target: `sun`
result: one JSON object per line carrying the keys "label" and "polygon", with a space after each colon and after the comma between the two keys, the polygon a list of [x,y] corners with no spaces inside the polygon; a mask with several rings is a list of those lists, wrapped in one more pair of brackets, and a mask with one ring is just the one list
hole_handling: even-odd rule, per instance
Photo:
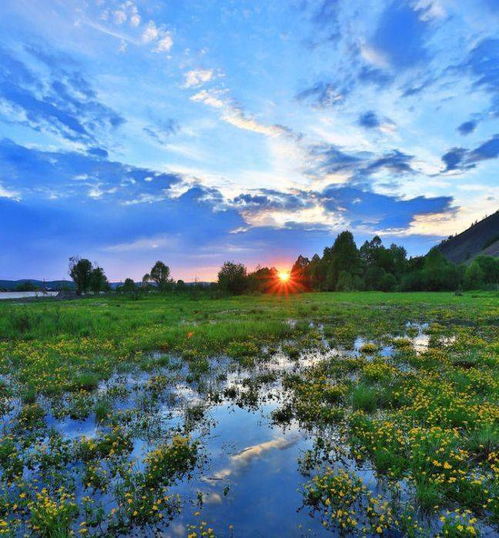
{"label": "sun", "polygon": [[287,272],[279,272],[278,275],[279,280],[284,283],[289,281],[290,277],[290,274]]}

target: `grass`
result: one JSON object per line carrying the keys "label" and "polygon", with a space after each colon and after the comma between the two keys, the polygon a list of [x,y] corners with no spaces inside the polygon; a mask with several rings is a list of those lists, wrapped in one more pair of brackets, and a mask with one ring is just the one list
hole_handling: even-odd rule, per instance
{"label": "grass", "polygon": [[[286,297],[266,296],[217,298],[183,295],[152,295],[133,300],[126,297],[104,296],[73,301],[40,301],[24,305],[1,303],[0,313],[0,409],[7,419],[0,445],[0,497],[7,500],[0,514],[0,531],[14,536],[29,533],[61,537],[78,528],[82,534],[125,534],[135,527],[161,524],[180,509],[169,488],[179,478],[190,475],[202,455],[202,446],[189,439],[212,402],[232,401],[237,405],[257,409],[270,386],[280,386],[280,396],[271,418],[277,423],[293,422],[310,433],[316,446],[331,446],[322,439],[335,435],[342,443],[332,443],[353,466],[339,471],[329,449],[306,465],[310,480],[304,488],[304,502],[314,507],[326,528],[382,534],[392,528],[408,535],[420,536],[419,511],[433,517],[441,535],[476,536],[482,523],[499,524],[499,442],[498,293],[392,293],[370,292],[364,293],[313,293]],[[160,410],[171,404],[169,391],[178,381],[189,385],[204,400],[184,409],[182,423],[173,431],[163,428]],[[99,428],[96,437],[69,440],[48,427],[51,420],[83,420],[93,416]],[[362,466],[369,465],[393,493],[375,497],[360,479]],[[415,349],[412,339],[419,333],[414,324],[428,323],[429,349]],[[241,368],[249,373],[238,387],[222,384],[228,373]],[[275,355],[284,354],[298,371],[273,371]],[[133,461],[134,441],[142,438],[150,452],[139,462]],[[319,359],[306,368],[299,368],[302,361],[315,353]],[[214,365],[213,357],[228,366],[220,373]],[[391,346],[392,355],[376,355],[385,346]],[[355,341],[360,336],[366,343],[356,352]],[[408,503],[398,502],[402,488]],[[330,355],[329,346],[340,350]],[[107,500],[99,505],[99,494]]]}
{"label": "grass", "polygon": [[379,395],[376,389],[367,385],[359,384],[353,389],[351,397],[352,397],[352,408],[355,410],[362,410],[369,413],[375,411],[378,406]]}

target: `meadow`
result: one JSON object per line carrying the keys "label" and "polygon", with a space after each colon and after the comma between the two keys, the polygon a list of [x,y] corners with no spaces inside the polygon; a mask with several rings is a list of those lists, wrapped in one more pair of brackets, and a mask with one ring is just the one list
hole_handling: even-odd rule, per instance
{"label": "meadow", "polygon": [[0,404],[2,427],[0,442],[0,533],[9,536],[123,536],[127,535],[200,536],[494,536],[499,532],[499,296],[498,292],[434,293],[309,293],[285,296],[263,295],[214,298],[201,291],[194,293],[151,294],[140,297],[105,295],[70,301],[44,300],[23,304],[0,303]]}

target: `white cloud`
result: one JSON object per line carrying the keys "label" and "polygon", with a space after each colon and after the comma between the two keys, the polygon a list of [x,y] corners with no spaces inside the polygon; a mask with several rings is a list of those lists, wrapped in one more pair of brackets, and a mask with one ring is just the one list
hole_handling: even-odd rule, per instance
{"label": "white cloud", "polygon": [[221,119],[232,125],[242,129],[251,131],[269,136],[277,136],[288,132],[286,129],[278,125],[267,125],[256,120],[250,117],[247,117],[241,109],[234,107],[230,107],[222,114]]}
{"label": "white cloud", "polygon": [[136,199],[123,202],[123,205],[127,206],[130,205],[135,205],[145,203],[154,203],[161,202],[169,197],[165,194],[151,194],[143,193],[138,195]]}
{"label": "white cloud", "polygon": [[390,67],[390,64],[386,56],[379,51],[372,47],[365,44],[360,45],[360,51],[362,58],[371,64],[379,68],[386,69]]}
{"label": "white cloud", "polygon": [[122,42],[128,43],[136,45],[140,45],[140,41],[122,32],[114,31],[116,30],[111,29],[87,19],[87,20],[83,21],[86,25],[107,35],[109,35],[118,39]]}
{"label": "white cloud", "polygon": [[218,108],[222,108],[227,105],[227,101],[223,97],[226,92],[219,90],[202,90],[197,93],[191,97],[191,100],[195,102],[201,102],[211,107]]}
{"label": "white cloud", "polygon": [[209,476],[203,477],[204,481],[209,483],[220,480],[226,479],[232,475],[236,474],[249,465],[252,461],[261,457],[266,453],[274,449],[284,450],[295,444],[299,439],[299,435],[294,435],[287,438],[282,437],[259,443],[245,448],[237,454],[230,456],[227,467],[223,468]]}
{"label": "white cloud", "polygon": [[246,115],[242,109],[232,104],[230,100],[225,97],[226,92],[221,90],[202,90],[191,97],[191,101],[201,102],[211,107],[223,110],[220,118],[224,121],[238,128],[255,132],[269,136],[276,136],[291,133],[285,127],[273,124],[266,124]]}
{"label": "white cloud", "polygon": [[437,0],[417,0],[413,7],[417,10],[421,10],[420,19],[423,21],[431,21],[431,20],[444,18],[447,14],[445,9],[441,3]]}
{"label": "white cloud", "polygon": [[[325,226],[334,230],[343,227],[348,227],[348,223],[344,216],[339,212],[334,213],[325,209],[322,205],[318,204],[311,207],[291,210],[276,208],[265,209],[257,211],[242,211],[241,213],[246,223],[251,227],[269,227],[284,228],[288,227],[289,223],[298,223],[312,228],[318,226]],[[235,233],[241,229],[232,231]]]}
{"label": "white cloud", "polygon": [[[445,236],[453,235],[462,231],[469,227],[474,222],[478,221],[493,213],[497,210],[499,197],[499,188],[489,188],[486,194],[481,194],[475,197],[471,196],[472,190],[464,189],[468,194],[459,207],[454,211],[414,216],[408,228],[395,230],[388,232],[393,235],[406,236],[414,235]],[[387,229],[382,232],[387,234]]]}
{"label": "white cloud", "polygon": [[127,21],[127,14],[122,10],[116,10],[113,15],[114,21],[116,24],[120,25]]}
{"label": "white cloud", "polygon": [[105,192],[98,186],[94,186],[90,188],[88,192],[88,196],[94,199],[98,199],[102,197]]}
{"label": "white cloud", "polygon": [[155,22],[151,20],[148,23],[142,34],[141,38],[142,42],[147,44],[151,43],[155,43],[154,52],[168,52],[173,45],[173,38],[169,32],[157,27]]}
{"label": "white cloud", "polygon": [[199,86],[205,83],[210,81],[213,77],[214,72],[210,69],[199,69],[193,70],[188,71],[185,75],[185,82],[184,87],[188,88],[193,87]]}
{"label": "white cloud", "polygon": [[155,48],[154,47],[154,52],[168,52],[171,48],[173,45],[173,39],[170,33],[166,33],[164,36],[159,39]]}
{"label": "white cloud", "polygon": [[0,183],[0,198],[7,198],[15,201],[19,201],[21,200],[21,196],[19,192],[11,190],[5,187]]}
{"label": "white cloud", "polygon": [[171,247],[175,245],[176,241],[174,237],[163,235],[146,238],[141,238],[131,242],[115,244],[103,248],[102,250],[109,252],[127,252],[147,250],[160,248]]}
{"label": "white cloud", "polygon": [[154,22],[155,21],[149,21],[149,22],[146,27],[142,34],[142,40],[144,43],[148,43],[156,40],[159,36],[159,31]]}

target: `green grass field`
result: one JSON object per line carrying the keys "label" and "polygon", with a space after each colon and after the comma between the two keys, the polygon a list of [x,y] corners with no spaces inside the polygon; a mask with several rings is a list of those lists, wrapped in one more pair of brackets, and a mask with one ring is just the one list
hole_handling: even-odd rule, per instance
{"label": "green grass field", "polygon": [[[258,409],[266,392],[278,390],[269,418],[277,429],[292,425],[309,440],[296,463],[303,505],[308,508],[324,533],[379,535],[395,531],[410,536],[472,536],[497,532],[499,520],[499,440],[498,417],[499,295],[495,293],[314,293],[288,296],[247,296],[211,299],[203,295],[153,295],[141,298],[102,296],[72,301],[43,301],[24,304],[0,303],[0,406],[3,416],[3,436],[0,440],[0,533],[16,536],[24,533],[47,536],[127,534],[132,529],[165,529],[169,518],[177,519],[190,501],[169,496],[178,483],[189,484],[189,477],[210,454],[196,428],[211,407],[236,404]],[[200,408],[187,406],[182,424],[174,432],[163,428],[160,410],[168,404],[175,383],[186,383],[203,402]],[[63,420],[95,422],[94,437],[67,436],[56,427]],[[150,450],[133,460],[134,441],[147,437]],[[210,521],[214,534],[239,536],[237,530],[222,530],[226,522]],[[228,385],[227,372],[236,372],[244,381],[235,388]],[[188,521],[192,537],[207,531],[202,523]],[[374,489],[365,479],[366,467],[384,488]],[[284,356],[294,369],[278,369],[275,358]],[[133,390],[121,376],[143,379]],[[133,393],[133,405],[119,406]],[[161,433],[150,433],[153,422]]]}

